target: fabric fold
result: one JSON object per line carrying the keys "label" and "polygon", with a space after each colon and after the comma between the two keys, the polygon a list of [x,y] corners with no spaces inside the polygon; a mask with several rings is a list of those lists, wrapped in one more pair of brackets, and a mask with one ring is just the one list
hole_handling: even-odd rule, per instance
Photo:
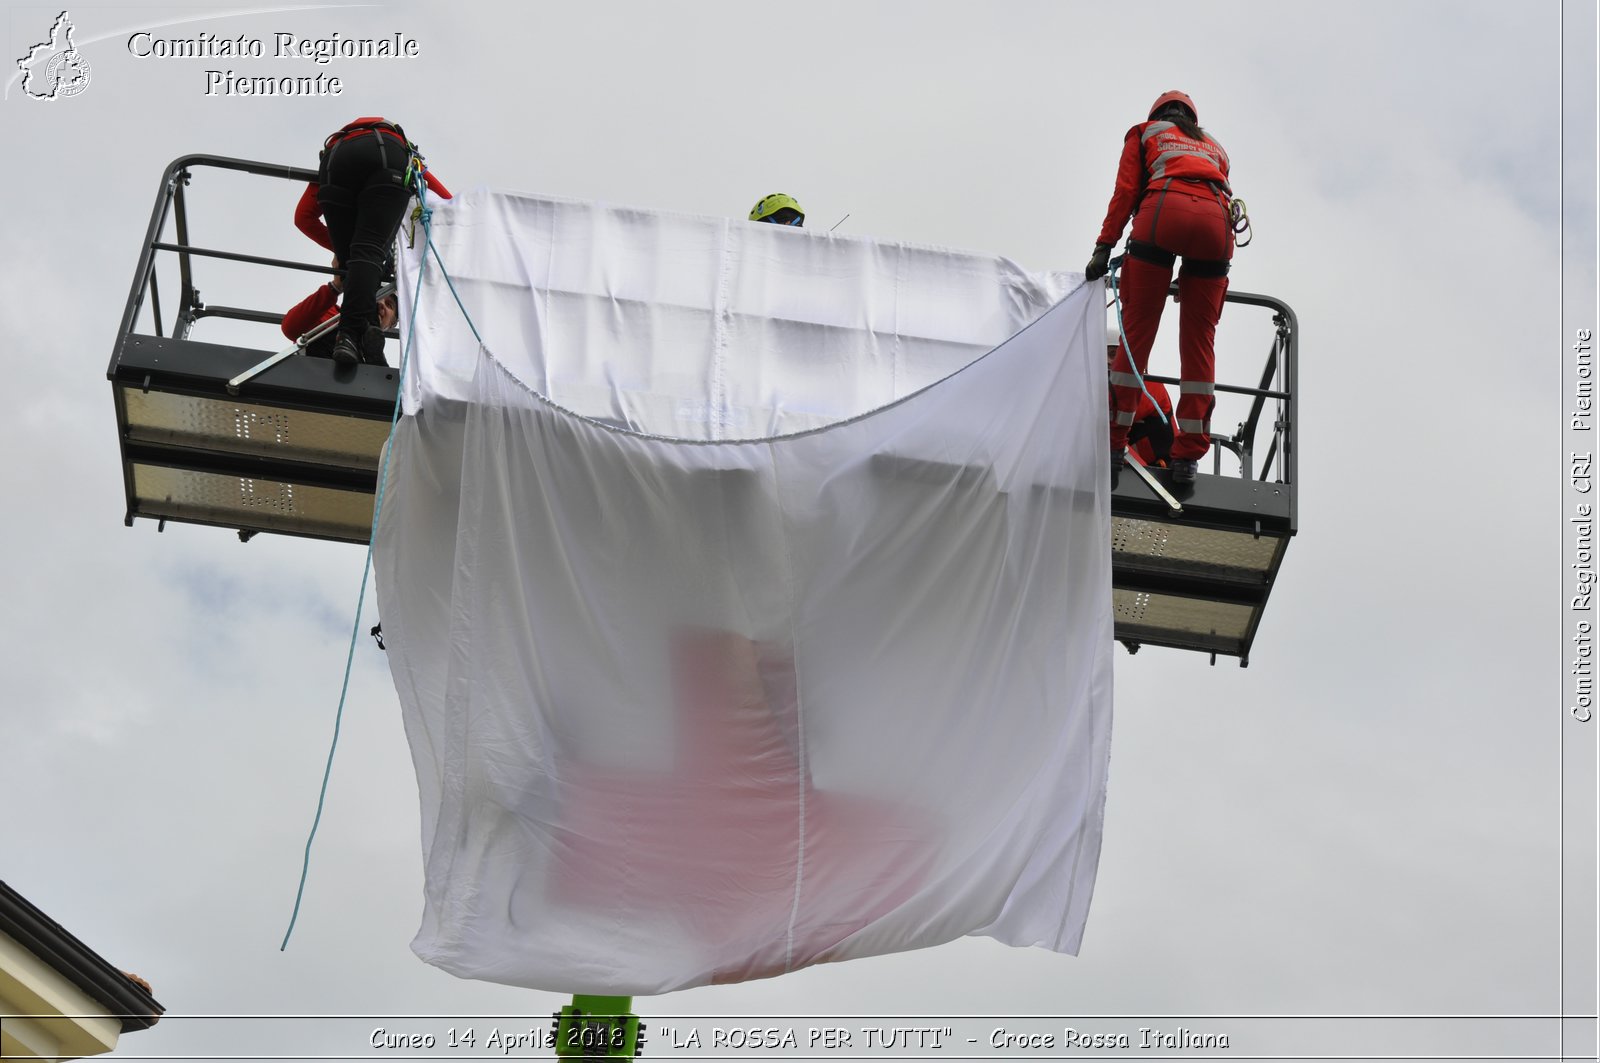
{"label": "fabric fold", "polygon": [[[807,965],[930,946],[969,933],[1075,953],[1082,939],[1099,851],[1111,717],[1109,501],[1103,470],[1106,397],[1102,289],[982,256],[733,222],[619,208],[480,192],[435,211],[435,241],[485,344],[480,349],[430,264],[374,555],[390,660],[418,775],[426,887],[418,956],[458,975],[556,991],[645,994],[781,974]],[[420,259],[402,262],[412,292]]]}

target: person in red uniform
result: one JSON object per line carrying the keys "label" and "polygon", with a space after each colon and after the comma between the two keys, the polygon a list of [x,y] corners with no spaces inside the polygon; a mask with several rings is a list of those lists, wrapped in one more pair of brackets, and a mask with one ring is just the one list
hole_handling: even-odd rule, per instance
{"label": "person in red uniform", "polygon": [[[282,319],[281,328],[287,338],[295,340],[327,320],[340,314],[339,299],[342,289],[342,279],[336,275],[326,284],[322,285],[288,311]],[[376,321],[379,329],[385,331],[395,326],[398,315],[396,296],[392,293],[378,300]],[[331,358],[336,339],[334,334],[330,333],[318,337],[305,347],[307,356]],[[386,364],[380,352],[378,364]],[[339,265],[336,257],[333,265]]]}
{"label": "person in red uniform", "polygon": [[413,192],[415,176],[420,174],[431,193],[449,199],[451,193],[420,163],[420,157],[399,126],[382,117],[358,117],[326,138],[319,161],[318,180],[307,186],[295,210],[295,225],[310,238],[331,251],[345,266],[344,295],[340,326],[331,352],[336,362],[349,365],[362,360],[384,365],[382,329],[377,326],[376,296],[398,230]]}
{"label": "person in red uniform", "polygon": [[1160,321],[1176,256],[1184,259],[1179,275],[1180,395],[1175,419],[1179,432],[1172,444],[1171,463],[1174,482],[1193,483],[1200,458],[1210,449],[1209,423],[1214,404],[1214,335],[1223,305],[1234,244],[1230,213],[1229,158],[1220,144],[1200,127],[1194,102],[1182,92],[1170,91],[1157,98],[1147,121],[1133,126],[1126,134],[1114,192],[1085,275],[1092,281],[1107,273],[1111,251],[1132,216],[1132,227],[1120,283],[1124,325],[1131,351],[1120,349],[1111,371],[1115,414],[1109,431],[1113,470],[1121,468],[1141,391],[1130,366],[1144,374]]}

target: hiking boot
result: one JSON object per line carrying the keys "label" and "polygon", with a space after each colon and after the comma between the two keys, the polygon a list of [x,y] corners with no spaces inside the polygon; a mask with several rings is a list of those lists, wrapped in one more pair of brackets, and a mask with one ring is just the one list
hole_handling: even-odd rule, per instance
{"label": "hiking boot", "polygon": [[1196,480],[1198,469],[1198,459],[1190,459],[1172,458],[1171,463],[1171,474],[1174,484],[1193,484]]}
{"label": "hiking boot", "polygon": [[1120,449],[1111,451],[1110,458],[1110,479],[1112,488],[1115,489],[1118,485],[1121,473],[1126,464],[1126,449]]}
{"label": "hiking boot", "polygon": [[355,340],[349,333],[339,332],[331,353],[332,358],[338,366],[345,367],[357,365],[361,360],[361,352]]}

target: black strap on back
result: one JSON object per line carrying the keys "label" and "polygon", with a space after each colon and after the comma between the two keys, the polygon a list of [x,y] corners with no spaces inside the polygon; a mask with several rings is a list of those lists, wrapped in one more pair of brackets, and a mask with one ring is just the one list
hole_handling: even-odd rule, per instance
{"label": "black strap on back", "polygon": [[1231,260],[1202,260],[1190,258],[1185,258],[1179,272],[1183,275],[1195,277],[1222,277],[1227,275],[1231,266]]}
{"label": "black strap on back", "polygon": [[[1127,255],[1163,268],[1172,268],[1178,256],[1152,243],[1131,238],[1127,242]],[[1208,260],[1185,257],[1179,272],[1183,275],[1198,277],[1219,277],[1228,275],[1231,265],[1231,260]]]}
{"label": "black strap on back", "polygon": [[1154,239],[1159,233],[1159,219],[1168,189],[1169,189],[1173,179],[1167,178],[1162,185],[1151,224],[1150,233]]}
{"label": "black strap on back", "polygon": [[1130,237],[1127,242],[1127,254],[1132,257],[1164,268],[1171,268],[1176,260],[1176,255],[1161,248],[1155,244]]}
{"label": "black strap on back", "polygon": [[404,132],[403,128],[396,123],[383,119],[378,120],[352,123],[337,130],[326,138],[323,147],[324,151],[349,135],[369,131],[377,131],[388,130],[393,132],[409,145],[409,141]]}
{"label": "black strap on back", "polygon": [[413,187],[412,161],[420,157],[416,145],[407,139],[402,127],[385,119],[372,121],[351,123],[328,136],[319,155],[318,178],[319,183],[325,183],[331,162],[342,144],[363,133],[370,132],[377,138],[381,164],[385,170],[390,170],[389,157],[390,146],[386,142],[386,130],[398,135],[404,146],[399,171],[403,173],[403,182],[407,188]]}

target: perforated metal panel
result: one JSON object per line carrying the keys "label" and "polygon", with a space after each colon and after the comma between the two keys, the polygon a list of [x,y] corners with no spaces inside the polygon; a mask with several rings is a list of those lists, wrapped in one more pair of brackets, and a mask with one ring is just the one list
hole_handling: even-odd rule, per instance
{"label": "perforated metal panel", "polygon": [[1250,630],[1254,608],[1249,605],[1118,588],[1113,590],[1113,611],[1118,637],[1140,642],[1208,649],[1218,652],[1239,653]]}
{"label": "perforated metal panel", "polygon": [[131,467],[137,511],[143,516],[364,542],[370,530],[374,501],[373,493],[290,483],[278,480],[237,476],[135,463]]}
{"label": "perforated metal panel", "polygon": [[375,471],[390,425],[385,421],[224,400],[129,387],[121,390],[127,416],[127,437],[130,441],[197,448],[211,451],[290,460]]}
{"label": "perforated metal panel", "polygon": [[1131,563],[1147,562],[1166,567],[1178,567],[1223,575],[1266,577],[1283,540],[1279,536],[1264,535],[1258,538],[1249,533],[1226,531],[1177,523],[1159,522],[1119,516],[1112,520],[1112,551]]}

